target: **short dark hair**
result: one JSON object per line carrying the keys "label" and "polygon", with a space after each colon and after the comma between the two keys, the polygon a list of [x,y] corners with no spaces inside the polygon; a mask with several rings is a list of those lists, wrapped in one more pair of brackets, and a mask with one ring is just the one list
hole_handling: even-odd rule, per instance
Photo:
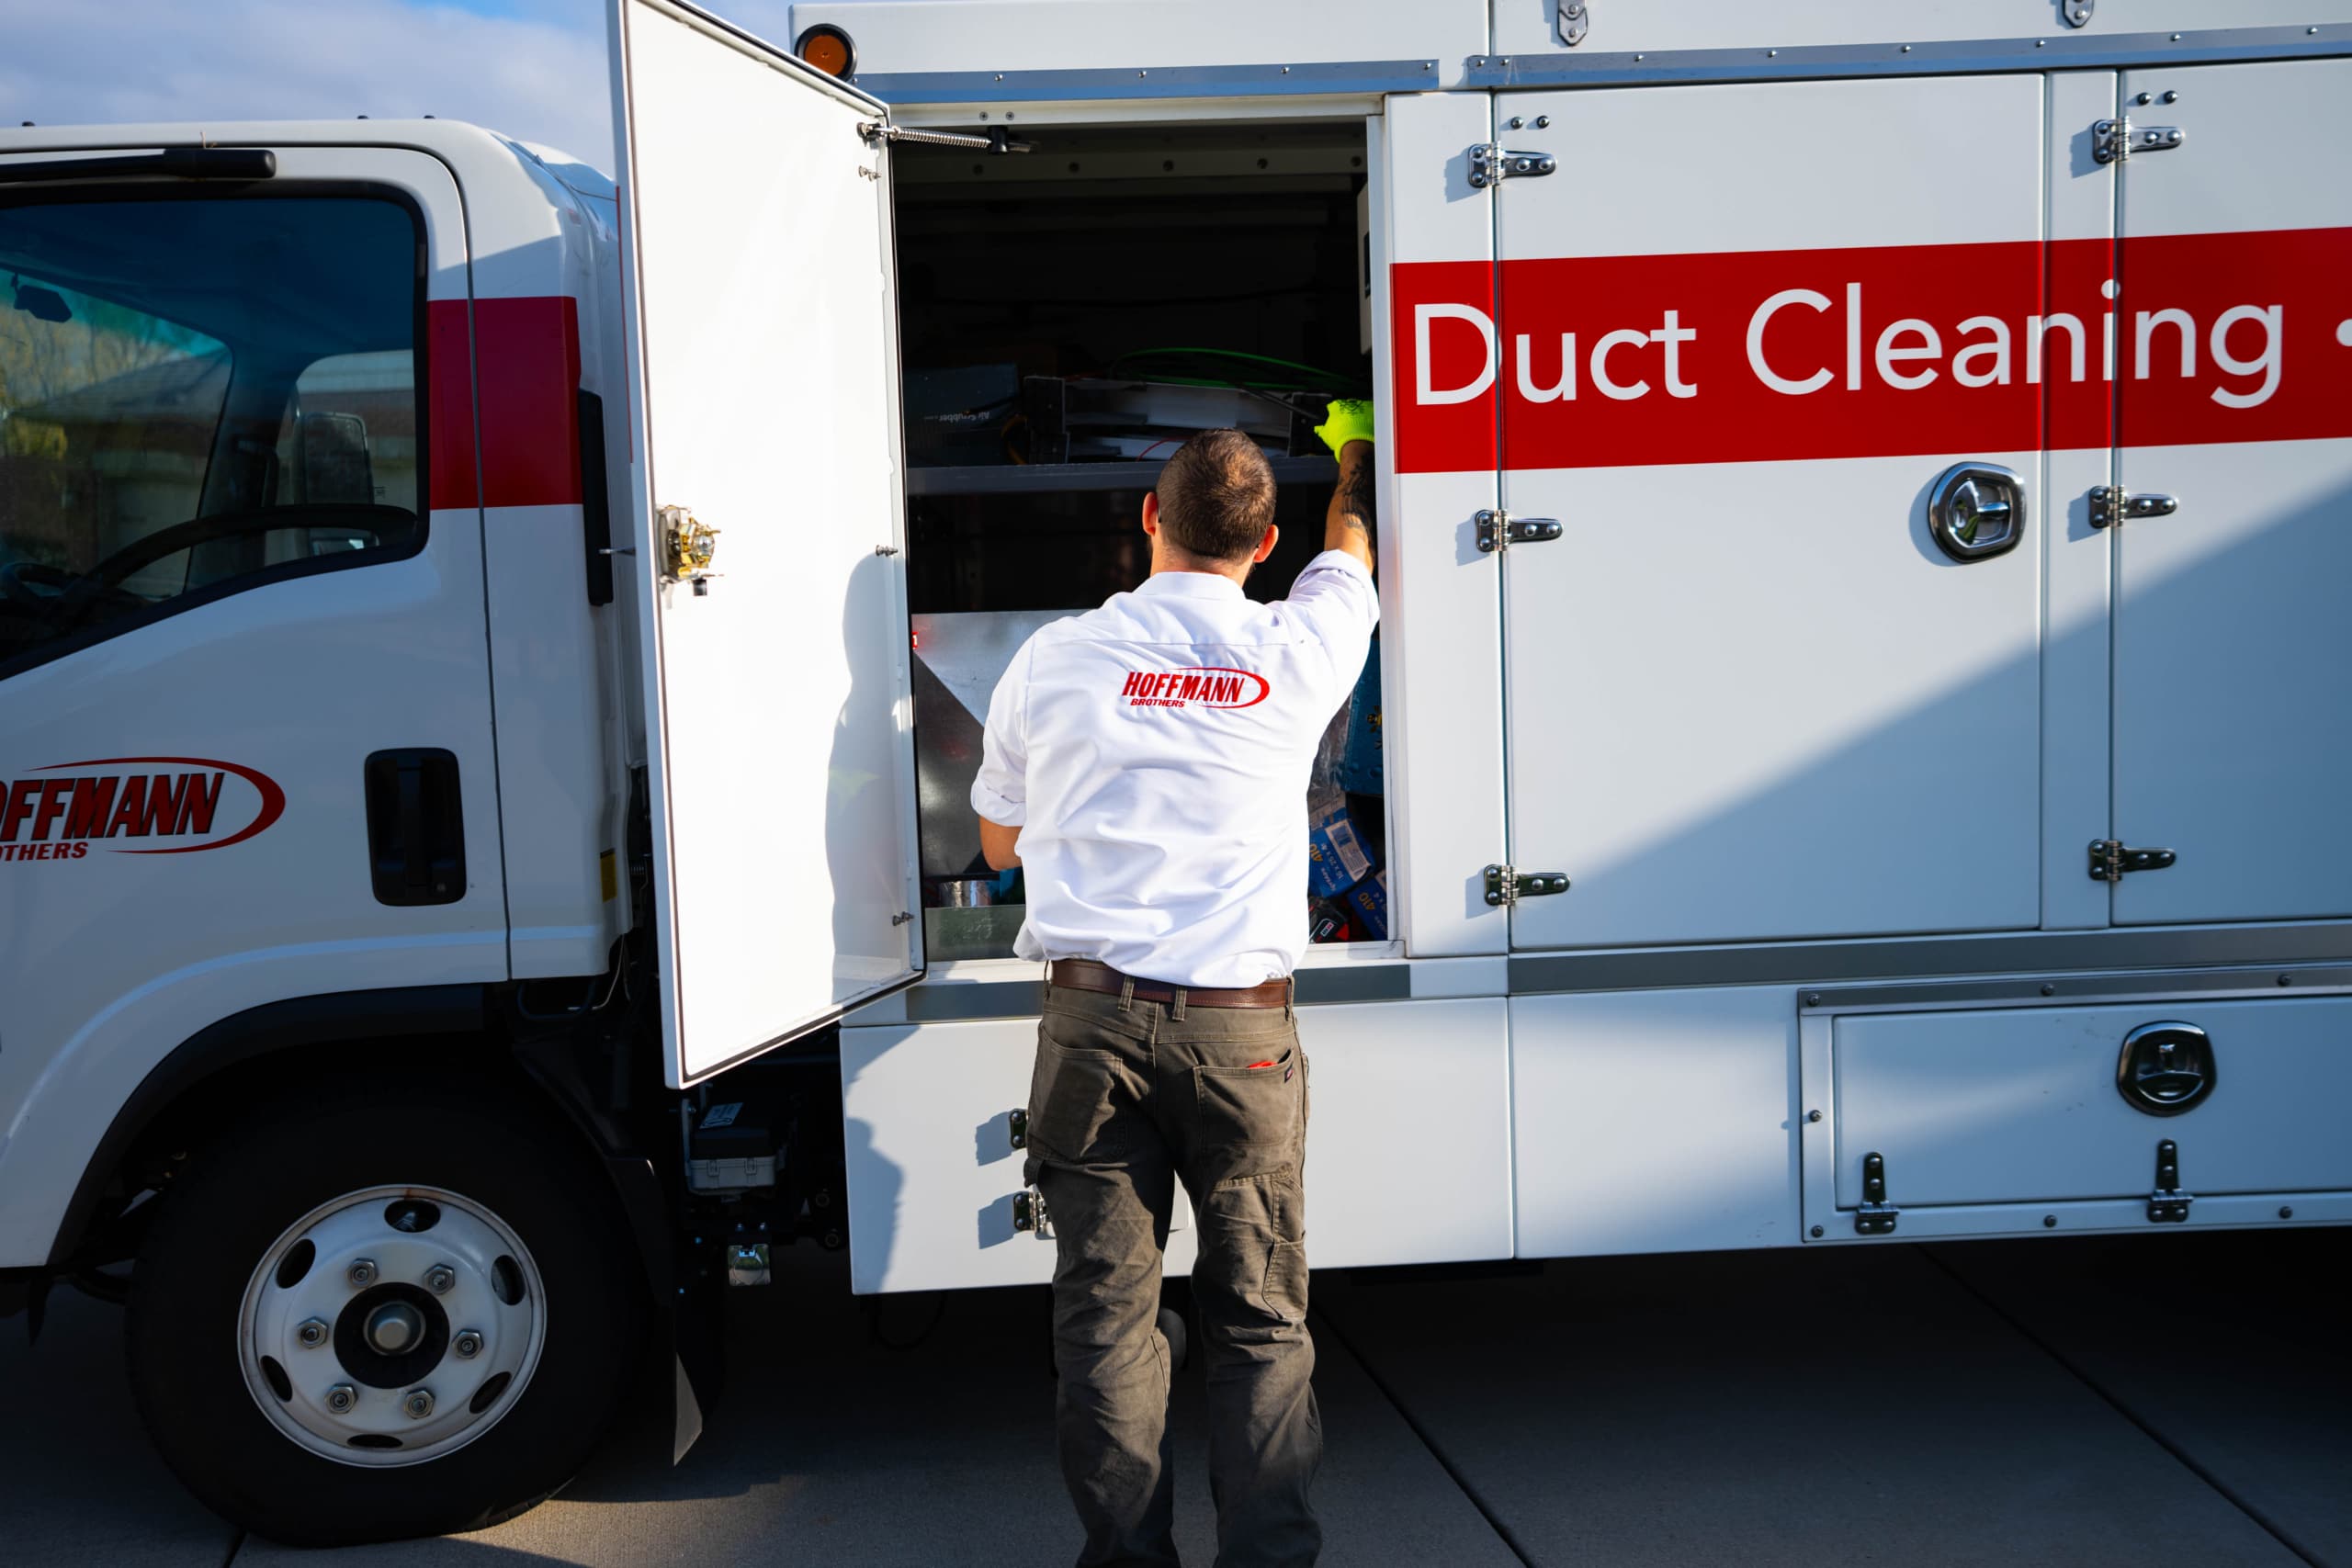
{"label": "short dark hair", "polygon": [[1254,440],[1235,428],[1203,430],[1185,442],[1165,463],[1156,485],[1160,529],[1166,539],[1192,557],[1226,563],[1252,555],[1275,517],[1275,483],[1270,464]]}

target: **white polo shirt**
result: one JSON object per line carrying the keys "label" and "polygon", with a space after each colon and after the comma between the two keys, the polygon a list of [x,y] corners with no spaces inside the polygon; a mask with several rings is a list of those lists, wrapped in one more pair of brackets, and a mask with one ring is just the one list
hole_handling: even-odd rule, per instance
{"label": "white polo shirt", "polygon": [[1306,784],[1317,742],[1363,668],[1378,612],[1371,573],[1345,552],[1324,551],[1301,572],[1285,602],[1254,604],[1230,578],[1199,572],[1163,572],[1088,613],[1043,626],[1016,653],[992,695],[971,804],[984,818],[1018,828],[1028,904],[1014,952],[1029,959],[1092,958],[1135,976],[1190,987],[1244,987],[1292,973],[1307,942]]}

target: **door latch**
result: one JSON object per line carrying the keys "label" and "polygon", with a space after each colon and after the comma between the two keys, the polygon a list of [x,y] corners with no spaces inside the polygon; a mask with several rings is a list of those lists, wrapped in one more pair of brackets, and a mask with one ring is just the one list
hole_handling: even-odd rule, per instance
{"label": "door latch", "polygon": [[2092,880],[2116,882],[2128,873],[2157,871],[2172,867],[2177,862],[2176,852],[2167,849],[2128,847],[2120,840],[2109,839],[2091,841],[2088,850],[2089,875]]}
{"label": "door latch", "polygon": [[2178,1152],[2175,1140],[2159,1141],[2156,1153],[2155,1185],[2148,1200],[2148,1219],[2153,1223],[2184,1223],[2188,1219],[2193,1195],[2181,1190],[2178,1165]]}
{"label": "door latch", "polygon": [[673,581],[691,582],[696,595],[707,595],[708,578],[717,575],[707,570],[714,558],[718,530],[701,524],[686,507],[664,505],[657,513],[668,576]]}
{"label": "door latch", "polygon": [[450,904],[463,899],[468,887],[459,767],[454,753],[442,748],[385,750],[369,754],[363,765],[365,811],[373,892],[379,902],[395,908]]}
{"label": "door latch", "polygon": [[1563,525],[1554,518],[1516,518],[1503,510],[1481,510],[1475,514],[1476,528],[1476,548],[1483,553],[1502,553],[1512,545],[1551,541],[1562,537]]}
{"label": "door latch", "polygon": [[2100,164],[2123,162],[2134,154],[2177,149],[2185,143],[2185,131],[2177,127],[2163,126],[2134,127],[2126,119],[2098,119],[2092,128],[2094,159]]}
{"label": "door latch", "polygon": [[1865,1155],[1862,1166],[1863,1201],[1856,1211],[1855,1228],[1858,1235],[1892,1235],[1896,1231],[1900,1209],[1888,1201],[1883,1157],[1874,1151]]}
{"label": "door latch", "polygon": [[1469,167],[1468,183],[1475,188],[1483,188],[1513,176],[1532,177],[1548,175],[1555,172],[1557,165],[1556,158],[1549,152],[1511,151],[1496,142],[1471,146],[1468,150]]}
{"label": "door latch", "polygon": [[1564,874],[1519,871],[1508,864],[1489,864],[1485,869],[1485,900],[1490,906],[1510,906],[1522,898],[1563,894],[1569,889],[1571,880]]}
{"label": "door latch", "polygon": [[2181,1021],[2150,1023],[2130,1031],[2123,1042],[2117,1070],[2117,1087],[2123,1099],[2136,1110],[2154,1116],[2177,1116],[2201,1103],[2211,1094],[2216,1079],[2214,1054],[2210,1037],[2202,1029]]}
{"label": "door latch", "polygon": [[1937,546],[1951,559],[1966,563],[1998,556],[2015,548],[2022,537],[2026,520],[2024,480],[2013,471],[1989,463],[1962,463],[1947,469],[1933,485],[1928,504],[1929,531]]}
{"label": "door latch", "polygon": [[2177,498],[2172,495],[2151,493],[2135,494],[2126,491],[2121,486],[2094,486],[2088,492],[2090,525],[2095,529],[2103,529],[2132,518],[2143,518],[2172,514],[2178,509]]}

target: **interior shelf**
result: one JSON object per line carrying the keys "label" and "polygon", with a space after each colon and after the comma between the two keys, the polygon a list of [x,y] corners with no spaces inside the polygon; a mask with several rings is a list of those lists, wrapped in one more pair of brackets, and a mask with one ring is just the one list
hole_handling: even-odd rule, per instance
{"label": "interior shelf", "polygon": [[[1069,491],[1142,491],[1151,489],[1163,465],[1157,460],[1017,465],[1013,464],[910,468],[908,471],[908,493],[915,496]],[[1337,483],[1337,461],[1327,457],[1283,457],[1269,459],[1277,483]]]}

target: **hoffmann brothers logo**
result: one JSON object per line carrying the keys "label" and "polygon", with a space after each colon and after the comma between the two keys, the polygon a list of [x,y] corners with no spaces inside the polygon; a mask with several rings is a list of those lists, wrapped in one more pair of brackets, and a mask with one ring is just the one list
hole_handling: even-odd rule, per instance
{"label": "hoffmann brothers logo", "polygon": [[1245,708],[1265,700],[1271,688],[1264,678],[1250,671],[1222,667],[1202,667],[1191,670],[1128,672],[1121,694],[1130,706]]}
{"label": "hoffmann brothers logo", "polygon": [[14,780],[0,795],[0,862],[82,860],[96,844],[107,852],[137,854],[172,854],[222,848],[252,839],[277,820],[287,805],[283,788],[259,771],[225,761],[185,757],[127,757],[54,764],[31,770],[41,776]]}

